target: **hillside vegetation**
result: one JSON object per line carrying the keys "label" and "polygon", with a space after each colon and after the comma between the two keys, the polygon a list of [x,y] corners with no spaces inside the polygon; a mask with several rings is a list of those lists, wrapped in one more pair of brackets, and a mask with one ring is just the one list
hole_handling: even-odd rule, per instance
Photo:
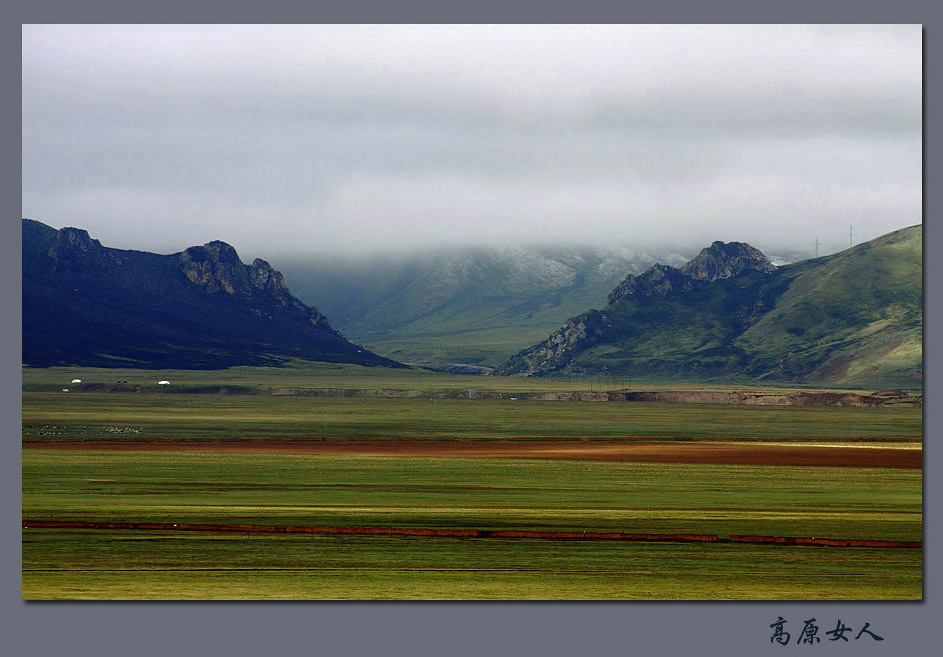
{"label": "hillside vegetation", "polygon": [[345,335],[373,350],[398,361],[460,371],[481,372],[497,365],[524,345],[538,340],[567,318],[590,307],[604,306],[607,293],[629,272],[640,272],[659,259],[681,265],[687,258],[664,247],[646,250],[623,247],[509,247],[495,248],[479,247],[401,256],[397,258],[297,260],[287,256],[280,264],[296,296],[316,303]]}
{"label": "hillside vegetation", "polygon": [[553,373],[581,373],[707,379],[743,379],[857,387],[897,387],[915,389],[922,388],[922,227],[915,225],[831,256],[774,268],[757,259],[743,269],[728,268],[746,256],[725,254],[718,250],[731,246],[717,243],[700,254],[721,269],[706,274],[691,262],[682,269],[657,266],[638,277],[630,276],[612,292],[608,306],[576,316],[542,342],[520,352],[496,370],[503,374],[546,375]]}

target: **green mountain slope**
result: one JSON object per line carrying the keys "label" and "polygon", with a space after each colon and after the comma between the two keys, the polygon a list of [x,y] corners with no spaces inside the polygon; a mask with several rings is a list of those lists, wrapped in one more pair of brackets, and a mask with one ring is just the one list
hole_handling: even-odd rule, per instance
{"label": "green mountain slope", "polygon": [[922,384],[922,226],[904,229],[831,256],[775,268],[756,250],[731,252],[732,245],[715,244],[682,268],[656,266],[641,276],[630,276],[610,294],[608,306],[572,318],[544,341],[520,352],[496,370],[503,374],[544,375],[562,372],[677,378],[746,379],[825,385],[920,388]]}
{"label": "green mountain slope", "polygon": [[813,382],[829,382],[866,386],[884,381],[907,387],[921,387],[922,372],[922,226],[916,226],[892,233],[829,258],[814,260],[786,269],[794,278],[773,309],[762,317],[737,339],[737,346],[757,356],[748,371],[757,377],[789,378],[799,376]]}
{"label": "green mountain slope", "polygon": [[664,249],[597,248],[591,247],[515,247],[493,248],[480,247],[408,256],[397,259],[300,261],[287,258],[280,264],[300,299],[317,299],[318,305],[346,335],[381,354],[400,361],[443,367],[459,365],[498,365],[525,344],[535,342],[572,315],[594,305],[604,306],[607,292],[630,271],[641,271],[655,261],[656,254],[680,265],[687,258]]}

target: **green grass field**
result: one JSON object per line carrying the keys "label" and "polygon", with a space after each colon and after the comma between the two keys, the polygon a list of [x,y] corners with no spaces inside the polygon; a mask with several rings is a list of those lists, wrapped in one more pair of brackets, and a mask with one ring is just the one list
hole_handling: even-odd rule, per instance
{"label": "green grass field", "polygon": [[217,535],[212,533],[128,532],[64,530],[27,530],[24,534],[23,597],[27,599],[316,599],[392,600],[397,599],[644,600],[855,599],[878,600],[913,599],[921,596],[921,556],[919,550],[841,549],[736,545],[620,544],[598,542],[274,535]]}
{"label": "green grass field", "polygon": [[80,520],[142,522],[227,523],[304,525],[603,531],[811,536],[915,541],[921,539],[920,471],[877,468],[812,468],[493,459],[356,457],[237,453],[134,452],[24,450],[23,463],[23,515],[30,520]]}
{"label": "green grass field", "polygon": [[[423,459],[254,454],[24,450],[24,518],[143,522],[242,523],[305,525],[718,533],[921,540],[921,472],[895,469],[800,468],[470,459]],[[188,599],[336,599],[915,599],[921,596],[921,550],[829,547],[710,545],[336,536],[234,535],[24,528],[23,598]]]}
{"label": "green grass field", "polygon": [[507,440],[527,438],[601,438],[871,440],[920,440],[922,428],[921,409],[763,406],[732,406],[717,404],[611,403],[488,400],[285,397],[262,395],[207,395],[82,393],[78,394],[24,392],[22,414],[25,439],[116,440],[128,439],[231,440],[242,438],[315,439],[401,438]]}
{"label": "green grass field", "polygon": [[[266,393],[278,387],[295,387],[357,389],[375,388],[392,389],[419,389],[427,391],[467,391],[471,388],[484,392],[527,392],[633,390],[699,390],[777,392],[808,389],[810,386],[780,387],[749,384],[697,383],[640,378],[593,376],[557,376],[530,378],[450,374],[417,368],[407,370],[344,364],[298,362],[286,367],[235,367],[224,370],[151,370],[110,368],[60,367],[22,369],[23,391],[59,392],[63,387],[75,392],[97,384],[107,388],[118,387],[130,392],[137,384],[142,390],[170,394],[189,391],[206,392],[208,387],[221,386],[240,387],[245,392]],[[168,388],[157,386],[158,380],[170,380],[173,385]],[[80,387],[69,383],[79,377],[83,382]]]}
{"label": "green grass field", "polygon": [[[252,394],[178,394],[163,392],[42,392],[55,378],[76,376],[76,370],[24,371],[23,440],[28,447],[50,442],[92,443],[82,450],[23,449],[23,518],[30,520],[62,520],[550,530],[771,535],[919,541],[922,535],[922,471],[902,468],[805,467],[488,458],[328,455],[207,451],[154,451],[95,449],[129,440],[220,445],[242,440],[290,442],[408,440],[512,443],[521,440],[619,440],[795,442],[919,447],[922,429],[921,409],[436,399],[283,397],[261,394],[296,377],[315,387],[333,378],[307,370],[194,372],[193,386],[231,385],[265,379]],[[650,544],[516,539],[396,538],[387,536],[235,535],[202,532],[126,531],[28,528],[23,530],[23,597],[27,599],[294,599],[920,599],[922,576],[922,550],[723,544]],[[389,387],[389,373],[371,380],[360,368],[341,375],[351,387]],[[468,377],[441,376],[443,388]],[[526,382],[496,379],[496,387]]]}

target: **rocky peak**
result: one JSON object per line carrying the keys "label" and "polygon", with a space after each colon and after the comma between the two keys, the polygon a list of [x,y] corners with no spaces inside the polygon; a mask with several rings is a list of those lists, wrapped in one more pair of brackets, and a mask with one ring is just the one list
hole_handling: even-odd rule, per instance
{"label": "rocky peak", "polygon": [[711,281],[735,276],[746,271],[759,271],[767,273],[775,271],[775,265],[759,250],[746,243],[740,242],[725,243],[720,241],[715,241],[710,247],[703,249],[699,254],[681,268],[681,273],[692,279]]}
{"label": "rocky peak", "polygon": [[57,230],[55,241],[49,249],[48,254],[54,261],[58,261],[62,257],[68,253],[78,251],[86,253],[103,251],[103,247],[99,241],[91,238],[87,230],[75,228],[68,227]]}
{"label": "rocky peak", "polygon": [[201,246],[187,248],[180,256],[180,266],[186,277],[193,283],[205,288],[209,292],[223,291],[229,294],[240,294],[247,295],[252,293],[246,269],[233,247],[221,241],[213,241]]}
{"label": "rocky peak", "polygon": [[289,295],[281,274],[261,259],[243,265],[233,247],[218,240],[171,254],[109,248],[90,238],[87,231],[73,228],[56,229],[39,222],[22,218],[22,266],[23,364],[39,367],[76,364],[86,366],[161,369],[198,369],[285,364],[289,359],[399,366],[347,341],[320,312]]}
{"label": "rocky peak", "polygon": [[236,265],[243,265],[234,247],[225,242],[219,240],[215,240],[206,244],[202,247],[214,262]]}
{"label": "rocky peak", "polygon": [[252,286],[259,290],[267,290],[276,294],[288,294],[288,290],[281,273],[273,269],[268,262],[257,257],[248,268],[249,279]]}
{"label": "rocky peak", "polygon": [[329,321],[317,309],[307,306],[290,294],[282,274],[274,269],[267,261],[257,258],[249,265],[243,264],[232,245],[216,240],[200,246],[190,247],[179,255],[179,267],[189,281],[204,288],[209,293],[222,293],[273,300],[284,308],[292,308],[308,315],[310,323],[330,329]]}
{"label": "rocky peak", "polygon": [[711,246],[704,249],[693,259],[680,268],[657,264],[646,272],[638,276],[630,275],[611,292],[608,297],[609,304],[613,304],[629,295],[644,296],[665,296],[674,292],[684,292],[717,280],[731,278],[750,271],[769,273],[775,270],[775,266],[762,252],[746,243],[715,241]]}
{"label": "rocky peak", "polygon": [[105,256],[105,249],[98,240],[92,239],[86,230],[76,228],[66,227],[55,231],[55,239],[46,253],[51,262],[50,271],[70,271],[78,267],[87,266],[78,263],[100,263]]}
{"label": "rocky peak", "polygon": [[57,231],[57,240],[58,244],[66,245],[84,251],[88,251],[102,248],[101,243],[96,239],[91,239],[87,230],[70,227],[66,227]]}
{"label": "rocky peak", "polygon": [[271,265],[264,260],[256,258],[251,265],[243,264],[234,248],[223,241],[213,241],[201,246],[190,247],[180,254],[180,267],[191,282],[206,288],[210,292],[224,291],[229,294],[251,295],[256,291],[267,291],[276,296],[289,296],[288,290],[281,273],[273,269]]}

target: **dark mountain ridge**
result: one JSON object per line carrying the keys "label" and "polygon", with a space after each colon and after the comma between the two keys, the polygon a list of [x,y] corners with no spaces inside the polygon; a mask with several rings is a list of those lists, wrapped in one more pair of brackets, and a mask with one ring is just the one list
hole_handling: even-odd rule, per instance
{"label": "dark mountain ridge", "polygon": [[918,388],[922,387],[922,226],[903,229],[831,256],[775,267],[760,251],[744,243],[714,243],[681,268],[657,265],[639,276],[629,276],[610,293],[607,307],[574,316],[542,342],[519,352],[497,369],[495,373],[540,376],[561,373],[695,379],[746,379],[797,383]]}
{"label": "dark mountain ridge", "polygon": [[281,274],[260,258],[243,265],[234,248],[219,240],[170,255],[106,248],[84,230],[70,227],[57,230],[35,220],[22,219],[23,288],[23,363],[34,366],[71,365],[156,368],[209,369],[243,365],[279,365],[291,359],[371,365],[402,366],[347,341],[317,309],[306,305],[291,295]]}
{"label": "dark mountain ridge", "polygon": [[709,248],[705,248],[693,259],[680,268],[656,263],[646,272],[638,276],[629,275],[606,297],[610,306],[631,295],[638,297],[655,295],[664,296],[678,292],[689,292],[705,284],[739,275],[747,271],[757,271],[769,273],[775,270],[773,263],[757,249],[745,243],[735,242],[727,243],[715,241]]}

